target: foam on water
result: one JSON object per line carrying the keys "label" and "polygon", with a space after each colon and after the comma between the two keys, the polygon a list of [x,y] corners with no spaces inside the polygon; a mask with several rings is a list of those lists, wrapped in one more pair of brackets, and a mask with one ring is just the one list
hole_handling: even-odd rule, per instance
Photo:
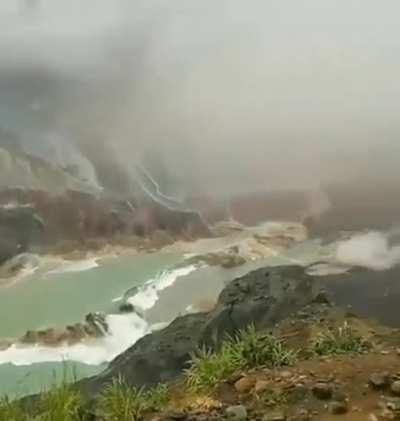
{"label": "foam on water", "polygon": [[99,266],[97,258],[92,258],[88,259],[75,261],[63,261],[60,267],[57,268],[48,272],[51,275],[65,273],[81,272],[93,269]]}
{"label": "foam on water", "polygon": [[140,288],[138,293],[128,299],[127,301],[134,306],[142,310],[147,310],[154,306],[159,297],[159,292],[174,284],[179,277],[186,276],[199,268],[195,265],[190,265],[188,266],[182,267],[169,271],[169,270],[161,272],[156,278],[146,282],[142,288]]}
{"label": "foam on water", "polygon": [[109,362],[133,344],[139,339],[150,331],[149,325],[135,313],[127,315],[107,315],[107,321],[109,328],[109,334],[103,338],[84,343],[85,342],[70,346],[49,347],[38,345],[29,346],[13,345],[9,348],[0,352],[0,364],[10,363],[18,366],[27,365],[44,362],[58,362],[67,361],[80,362],[89,365],[99,365],[105,362]]}

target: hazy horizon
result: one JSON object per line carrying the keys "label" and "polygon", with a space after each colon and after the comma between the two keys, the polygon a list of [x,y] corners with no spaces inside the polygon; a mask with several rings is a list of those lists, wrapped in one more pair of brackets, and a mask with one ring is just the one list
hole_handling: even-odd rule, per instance
{"label": "hazy horizon", "polygon": [[133,162],[147,162],[155,172],[164,167],[175,194],[185,196],[190,191],[215,193],[284,188],[315,189],[320,183],[368,176],[396,181],[400,150],[397,108],[400,91],[396,79],[400,70],[399,3],[391,0],[381,4],[370,0],[289,2],[257,0],[249,4],[234,0],[197,2],[156,0],[75,1],[49,0],[37,1],[36,10],[23,11],[23,2],[4,0],[0,6],[0,90],[0,126],[17,132],[32,151],[48,141],[55,150],[60,142],[85,155],[99,168],[109,162],[130,172]]}

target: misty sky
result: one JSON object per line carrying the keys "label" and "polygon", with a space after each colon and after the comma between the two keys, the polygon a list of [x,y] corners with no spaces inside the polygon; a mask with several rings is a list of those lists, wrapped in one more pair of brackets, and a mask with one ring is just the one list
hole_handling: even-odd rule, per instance
{"label": "misty sky", "polygon": [[93,160],[103,153],[102,144],[107,145],[106,152],[114,151],[118,165],[127,166],[154,153],[166,166],[179,194],[195,187],[198,191],[257,190],[281,188],[313,188],[321,181],[346,178],[365,174],[398,176],[397,164],[400,156],[398,105],[400,97],[400,2],[393,0],[378,2],[374,0],[253,0],[249,2],[230,0],[129,0],[42,0],[36,13],[23,14],[22,1],[1,0],[0,9],[0,126],[9,126],[24,133],[25,142],[40,142],[51,133],[63,133],[59,137],[79,147]]}

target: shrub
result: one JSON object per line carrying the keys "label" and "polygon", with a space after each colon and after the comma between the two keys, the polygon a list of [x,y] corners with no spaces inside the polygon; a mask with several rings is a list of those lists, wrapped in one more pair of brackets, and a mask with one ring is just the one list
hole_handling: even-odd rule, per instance
{"label": "shrub", "polygon": [[79,392],[75,390],[69,385],[64,383],[58,387],[55,386],[47,392],[46,392],[41,395],[38,407],[40,415],[37,420],[44,421],[78,421],[82,420],[82,415],[81,413],[83,405],[83,400]]}
{"label": "shrub", "polygon": [[142,419],[145,411],[156,411],[165,407],[168,402],[168,386],[161,384],[154,388],[147,391],[128,386],[123,379],[120,377],[113,380],[113,382],[105,388],[98,402],[98,411],[104,421],[137,421]]}
{"label": "shrub", "polygon": [[270,368],[275,367],[288,366],[293,364],[296,360],[297,352],[286,348],[281,340],[270,334],[261,334],[256,331],[253,325],[247,329],[239,332],[239,335],[231,341],[242,362],[244,368],[251,368],[255,367],[266,366]]}
{"label": "shrub", "polygon": [[164,384],[160,384],[155,387],[149,390],[145,394],[145,404],[146,410],[157,411],[162,409],[166,407],[169,399],[168,394],[168,386]]}
{"label": "shrub", "polygon": [[326,355],[341,355],[351,353],[357,354],[366,352],[370,348],[370,344],[360,336],[345,322],[343,325],[327,332],[319,334],[312,345],[312,349],[313,353],[321,356]]}
{"label": "shrub", "polygon": [[271,367],[279,367],[293,364],[296,358],[297,353],[292,350],[287,349],[279,339],[271,335],[258,333],[252,325],[247,329],[239,332],[239,334],[224,341],[219,351],[214,353],[204,348],[192,355],[189,369],[186,370],[186,381],[189,388],[195,391],[206,390],[211,390],[219,383],[227,378],[237,371],[247,369],[264,366]]}

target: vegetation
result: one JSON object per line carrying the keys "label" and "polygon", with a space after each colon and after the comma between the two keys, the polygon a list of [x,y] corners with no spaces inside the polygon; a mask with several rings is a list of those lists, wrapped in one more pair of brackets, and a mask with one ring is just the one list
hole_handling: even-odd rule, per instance
{"label": "vegetation", "polygon": [[76,421],[81,419],[81,412],[83,405],[83,400],[79,392],[75,390],[68,384],[65,382],[58,387],[54,387],[47,392],[41,395],[40,401],[38,407],[40,415],[39,415],[38,420],[43,421]]}
{"label": "vegetation", "polygon": [[223,343],[219,351],[214,353],[204,348],[200,350],[192,356],[190,368],[186,372],[186,382],[190,389],[197,391],[211,390],[219,383],[238,371],[258,367],[279,367],[293,364],[296,359],[296,353],[292,350],[287,349],[279,339],[271,335],[260,334],[256,332],[253,326],[245,330],[239,332],[237,336],[229,338]]}
{"label": "vegetation", "polygon": [[333,329],[325,333],[320,333],[312,345],[312,349],[313,353],[321,356],[328,355],[340,355],[352,353],[355,354],[365,353],[370,348],[370,344],[359,335],[345,322],[342,326]]}
{"label": "vegetation", "polygon": [[[192,355],[190,366],[185,373],[186,384],[192,392],[212,392],[216,386],[238,372],[264,367],[272,368],[293,365],[297,358],[297,352],[287,348],[281,340],[273,335],[256,332],[255,327],[250,327],[225,340],[218,351],[212,352],[204,348]],[[101,421],[141,421],[146,413],[159,411],[165,409],[169,401],[168,386],[161,384],[150,390],[132,388],[121,378],[117,378],[105,388],[98,399],[94,402],[95,414]],[[13,402],[7,396],[0,400],[0,421],[86,421],[90,418],[83,398],[75,388],[69,385],[66,377],[60,385],[55,384],[50,390],[42,394],[36,404],[34,414],[27,414],[18,401]],[[312,343],[311,348],[313,355],[336,355],[354,353],[364,353],[371,346],[346,323],[341,326],[319,335]],[[285,405],[292,397],[280,391],[268,390],[258,398],[267,406]]]}
{"label": "vegetation", "polygon": [[154,388],[147,391],[128,386],[120,377],[112,382],[103,392],[98,403],[98,411],[104,420],[109,421],[136,421],[140,420],[145,412],[150,411],[156,411],[161,409],[167,405],[168,401],[168,387],[161,384]]}
{"label": "vegetation", "polygon": [[[105,389],[95,404],[97,414],[102,421],[141,421],[145,412],[164,409],[168,403],[168,387],[161,384],[154,388],[147,391],[130,387],[119,377]],[[34,415],[24,410],[19,401],[12,401],[5,396],[0,402],[0,421],[84,421],[89,419],[89,415],[86,409],[84,401],[80,393],[66,383],[59,386],[53,386],[51,390],[42,394],[35,408]]]}
{"label": "vegetation", "polygon": [[28,417],[22,409],[16,402],[12,401],[7,397],[3,397],[0,402],[0,421],[28,421]]}

